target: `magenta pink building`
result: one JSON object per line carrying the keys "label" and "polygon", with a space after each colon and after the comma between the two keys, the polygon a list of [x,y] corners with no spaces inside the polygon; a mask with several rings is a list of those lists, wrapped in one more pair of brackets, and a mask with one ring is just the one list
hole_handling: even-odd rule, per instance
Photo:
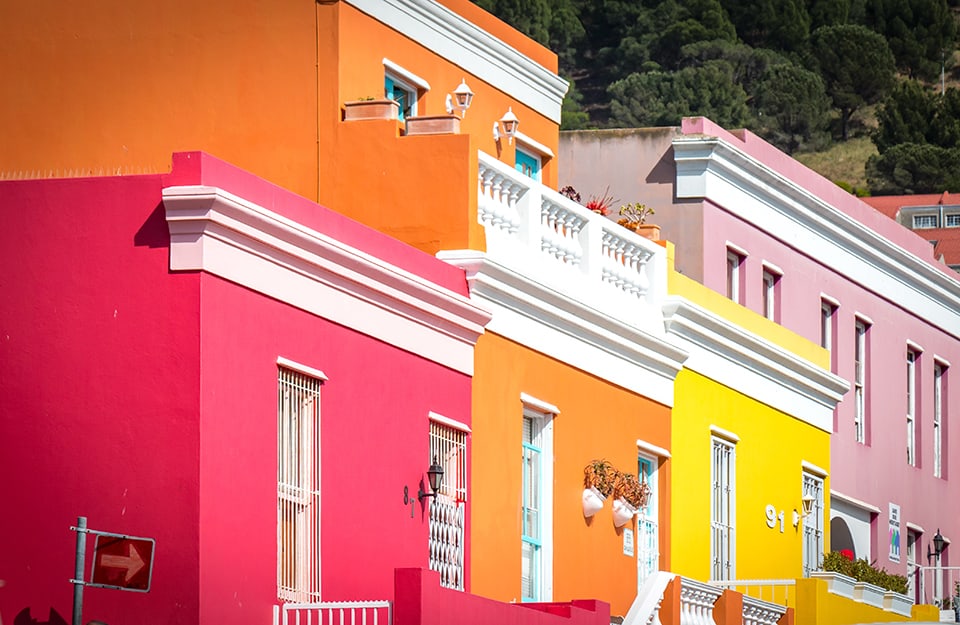
{"label": "magenta pink building", "polygon": [[[156,539],[151,588],[145,593],[86,587],[82,618],[110,623],[267,624],[280,601],[396,600],[397,621],[417,625],[437,602],[449,609],[477,599],[456,590],[468,590],[470,501],[467,492],[473,347],[490,315],[469,302],[464,272],[202,153],[180,153],[168,175],[0,182],[0,290],[0,473],[4,478],[0,547],[0,622],[16,624],[71,617],[77,517],[87,517],[89,528]],[[606,606],[591,604],[558,621],[544,612],[535,622],[597,623],[609,619]],[[521,621],[533,611],[489,602],[475,605],[476,616],[497,614]],[[434,462],[445,471],[436,497],[418,498]],[[90,537],[85,578],[95,558]]]}
{"label": "magenta pink building", "polygon": [[[747,131],[728,132],[704,118],[685,119],[681,128],[562,132],[559,158],[561,185],[573,184],[585,197],[609,187],[610,193],[624,202],[641,201],[653,207],[664,238],[676,243],[676,267],[684,274],[831,350],[832,370],[851,384],[833,422],[829,541],[824,548],[846,549],[893,572],[910,573],[927,564],[926,551],[939,527],[948,544],[940,564],[960,563],[960,555],[950,556],[949,539],[960,539],[960,499],[956,496],[960,474],[960,428],[954,426],[960,404],[959,372],[952,371],[960,362],[960,284],[955,273],[933,259],[930,244]],[[789,445],[790,441],[770,441],[770,445]]]}

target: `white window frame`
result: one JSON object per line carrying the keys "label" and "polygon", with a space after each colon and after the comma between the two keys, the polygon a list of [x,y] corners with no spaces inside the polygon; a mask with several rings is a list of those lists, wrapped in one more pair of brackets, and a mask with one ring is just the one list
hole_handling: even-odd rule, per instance
{"label": "white window frame", "polygon": [[[540,507],[538,517],[538,541],[527,540],[524,534],[523,519],[524,492],[521,496],[521,544],[536,547],[532,553],[533,557],[529,565],[534,571],[533,592],[528,594],[523,587],[524,583],[522,579],[520,596],[523,602],[535,601],[542,602],[552,601],[553,591],[553,435],[554,418],[559,414],[559,409],[549,403],[523,393],[521,399],[523,408],[522,413],[521,428],[525,427],[528,418],[534,425],[532,446],[539,450],[539,483]],[[526,461],[527,444],[523,443],[523,435],[521,435],[521,468]],[[524,559],[523,549],[521,550],[521,567]],[[521,487],[526,488],[525,479]]]}
{"label": "white window frame", "polygon": [[762,270],[763,292],[763,313],[766,318],[772,321],[777,321],[780,310],[780,281],[784,273],[779,268],[764,261]]}
{"label": "white window frame", "polygon": [[443,467],[444,472],[438,492],[428,501],[429,545],[429,568],[440,573],[440,586],[461,591],[465,589],[465,503],[468,495],[467,454],[466,442],[471,429],[462,423],[434,412],[429,412],[429,464],[436,463]]}
{"label": "white window frame", "polygon": [[933,416],[933,446],[934,450],[933,467],[934,476],[938,478],[943,477],[943,445],[945,440],[943,428],[943,415],[947,414],[946,409],[946,396],[944,386],[948,368],[945,362],[935,358],[934,363]]}
{"label": "white window frame", "polygon": [[824,483],[825,474],[818,471],[808,470],[802,470],[802,496],[812,495],[814,498],[810,514],[803,519],[803,539],[802,556],[803,578],[809,577],[811,572],[821,569],[824,550],[824,533],[825,519],[824,492],[825,488]]}
{"label": "white window frame", "polygon": [[637,477],[641,480],[646,479],[640,470],[640,462],[644,461],[650,464],[651,470],[648,482],[650,489],[650,495],[646,506],[639,510],[638,517],[636,538],[637,542],[638,590],[648,576],[659,569],[659,465],[662,455],[657,447],[650,445],[642,445],[638,440],[638,468]]}
{"label": "white window frame", "polygon": [[960,213],[949,213],[944,216],[945,222],[944,226],[949,228],[956,227],[960,227]]}
{"label": "white window frame", "polygon": [[280,600],[300,602],[314,602],[321,600],[320,515],[320,424],[321,388],[326,379],[322,372],[278,357],[277,464],[278,502],[277,507],[277,595]]}
{"label": "white window frame", "polygon": [[868,417],[867,404],[868,335],[871,324],[864,318],[856,316],[855,325],[855,339],[854,362],[855,367],[854,384],[854,419],[855,439],[857,443],[865,444]]}
{"label": "white window frame", "polygon": [[920,352],[908,346],[906,354],[906,434],[907,464],[911,466],[917,466],[918,462],[916,451],[916,425],[917,405],[919,398],[917,387],[917,372],[919,368],[917,362],[920,357]]}
{"label": "white window frame", "polygon": [[[408,112],[401,114],[401,117],[409,117],[418,115],[418,101],[424,94],[430,90],[430,85],[426,80],[389,59],[384,57],[382,61],[384,69],[384,77],[392,80],[395,86],[398,86],[412,96]],[[385,97],[392,99],[392,94],[385,94]]]}
{"label": "white window frame", "polygon": [[938,215],[934,214],[921,214],[912,216],[912,229],[934,229],[939,227],[939,222]]}
{"label": "white window frame", "polygon": [[718,428],[713,428],[711,439],[711,539],[710,567],[712,580],[728,580],[736,578],[736,444],[738,439],[725,436]]}
{"label": "white window frame", "polygon": [[822,293],[821,294],[821,314],[820,345],[830,353],[831,371],[836,373],[836,351],[835,346],[837,327],[837,312],[840,306],[838,301]]}
{"label": "white window frame", "polygon": [[739,304],[743,305],[745,300],[744,287],[744,277],[743,266],[747,257],[746,251],[727,241],[726,248],[726,296],[733,301]]}

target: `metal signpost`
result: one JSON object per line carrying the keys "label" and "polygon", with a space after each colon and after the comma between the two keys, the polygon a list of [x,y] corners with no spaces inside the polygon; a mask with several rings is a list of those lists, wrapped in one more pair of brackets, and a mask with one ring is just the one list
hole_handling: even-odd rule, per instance
{"label": "metal signpost", "polygon": [[[69,580],[75,585],[72,625],[82,625],[83,586],[98,587],[137,592],[149,592],[151,581],[155,543],[155,539],[88,529],[86,517],[78,517],[77,526],[69,528],[77,532],[76,555],[74,579]],[[84,581],[84,573],[86,554],[86,534],[93,534],[95,538],[93,561],[90,582]]]}

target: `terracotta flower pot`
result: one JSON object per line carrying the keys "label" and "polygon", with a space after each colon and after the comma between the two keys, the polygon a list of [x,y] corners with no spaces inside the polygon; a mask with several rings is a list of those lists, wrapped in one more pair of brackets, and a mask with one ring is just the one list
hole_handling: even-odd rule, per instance
{"label": "terracotta flower pot", "polygon": [[395,120],[399,119],[399,104],[395,101],[391,99],[380,99],[376,100],[366,100],[348,101],[344,103],[344,121],[369,120]]}

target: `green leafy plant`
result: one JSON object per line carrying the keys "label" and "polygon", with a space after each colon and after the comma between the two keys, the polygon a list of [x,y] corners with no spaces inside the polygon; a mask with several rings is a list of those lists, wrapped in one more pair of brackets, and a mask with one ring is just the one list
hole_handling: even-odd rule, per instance
{"label": "green leafy plant", "polygon": [[601,459],[592,461],[584,468],[584,488],[594,487],[605,497],[610,496],[613,492],[616,483],[618,472],[608,461]]}
{"label": "green leafy plant", "polygon": [[905,576],[888,573],[885,569],[877,567],[863,559],[853,560],[841,553],[835,551],[824,554],[823,570],[835,572],[854,578],[855,580],[868,583],[903,594],[908,592],[907,578]]}
{"label": "green leafy plant", "polygon": [[623,205],[619,208],[621,219],[617,221],[621,225],[643,224],[648,216],[655,214],[655,209],[639,202]]}
{"label": "green leafy plant", "polygon": [[638,509],[646,506],[650,495],[651,489],[649,485],[645,481],[641,481],[631,474],[616,472],[618,473],[613,494],[614,498],[622,497],[628,503],[633,507]]}

